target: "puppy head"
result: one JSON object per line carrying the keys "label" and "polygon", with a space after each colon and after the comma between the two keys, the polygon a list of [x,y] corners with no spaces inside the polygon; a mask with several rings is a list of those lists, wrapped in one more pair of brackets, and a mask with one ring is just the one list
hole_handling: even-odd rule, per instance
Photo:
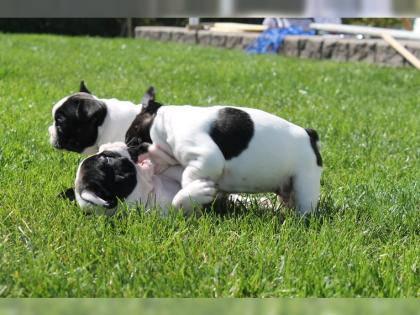
{"label": "puppy head", "polygon": [[58,149],[82,153],[89,153],[96,152],[95,146],[98,136],[98,129],[102,124],[107,114],[107,109],[105,104],[90,93],[82,80],[79,92],[62,99],[53,107],[52,113],[54,121],[49,128],[50,142],[54,147]]}
{"label": "puppy head", "polygon": [[75,193],[76,199],[80,207],[89,212],[91,208],[96,206],[108,209],[114,209],[118,204],[118,200],[139,201],[142,191],[145,191],[147,195],[153,188],[150,183],[153,175],[153,171],[148,164],[137,165],[131,160],[125,144],[120,142],[110,144],[106,144],[100,147],[100,152],[83,160],[79,166],[77,173],[75,185]]}

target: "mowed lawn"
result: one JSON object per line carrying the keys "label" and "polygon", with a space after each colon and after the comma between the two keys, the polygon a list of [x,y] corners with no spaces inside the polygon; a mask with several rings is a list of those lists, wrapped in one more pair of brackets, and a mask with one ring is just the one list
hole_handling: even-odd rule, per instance
{"label": "mowed lawn", "polygon": [[[140,40],[0,34],[0,296],[23,297],[274,297],[282,296],[315,297],[420,297],[420,72],[410,69],[393,69],[354,63],[339,63],[249,55],[242,52]],[[305,221],[288,210],[261,212],[255,204],[246,211],[224,216],[209,213],[199,218],[185,219],[176,213],[165,219],[156,214],[127,209],[112,218],[83,216],[78,207],[56,197],[63,189],[72,186],[81,155],[56,151],[49,145],[47,129],[51,121],[51,106],[62,97],[76,91],[81,78],[98,97],[111,97],[138,102],[149,85],[156,86],[159,101],[169,104],[227,104],[260,108],[280,116],[299,125],[316,129],[321,137],[324,169],[319,213]]]}

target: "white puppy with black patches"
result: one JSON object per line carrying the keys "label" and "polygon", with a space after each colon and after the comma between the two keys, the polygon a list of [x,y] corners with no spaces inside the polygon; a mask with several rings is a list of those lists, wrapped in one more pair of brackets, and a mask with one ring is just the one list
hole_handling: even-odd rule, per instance
{"label": "white puppy with black patches", "polygon": [[86,154],[92,154],[97,152],[100,145],[111,142],[120,141],[124,141],[126,132],[134,119],[140,112],[143,106],[127,101],[122,101],[115,99],[101,99],[91,94],[82,80],[80,87],[80,92],[65,97],[56,103],[52,110],[52,115],[54,120],[53,124],[49,127],[50,142],[56,149],[71,151]]}
{"label": "white puppy with black patches", "polygon": [[[162,159],[156,159],[157,156],[165,155],[170,157],[185,168],[182,175],[182,190],[189,191],[189,186],[198,180],[203,180],[209,184],[209,188],[216,186],[219,191],[230,193],[251,193],[274,192],[296,207],[301,214],[311,213],[317,206],[320,190],[320,179],[322,171],[322,160],[318,148],[319,135],[313,130],[300,127],[279,117],[257,109],[221,106],[205,107],[183,106],[166,106],[159,108],[150,125],[150,136],[153,143],[149,148],[149,155],[162,168]],[[194,200],[194,195],[189,195]]]}
{"label": "white puppy with black patches", "polygon": [[171,207],[178,209],[182,208],[189,214],[195,206],[207,204],[213,201],[216,190],[212,183],[202,180],[191,182],[187,189],[181,189],[180,182],[184,167],[178,166],[169,167],[159,175],[155,174],[153,165],[150,160],[143,160],[138,163],[133,163],[125,143],[117,142],[101,146],[98,153],[83,160],[78,167],[75,183],[75,195],[79,206],[87,212],[91,212],[99,207],[107,209],[105,214],[113,214],[119,200],[124,201],[129,204],[142,204],[147,209],[161,208],[162,215],[166,215]]}

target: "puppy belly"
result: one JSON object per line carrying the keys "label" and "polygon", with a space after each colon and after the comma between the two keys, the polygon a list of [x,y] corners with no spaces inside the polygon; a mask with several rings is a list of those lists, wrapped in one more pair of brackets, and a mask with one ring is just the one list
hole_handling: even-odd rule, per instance
{"label": "puppy belly", "polygon": [[250,148],[244,152],[238,157],[226,162],[222,175],[217,182],[218,189],[227,192],[241,192],[246,193],[273,192],[278,190],[281,185],[293,175],[295,167],[293,161],[286,157],[284,153],[280,152],[273,146],[266,146],[264,153],[251,143]]}
{"label": "puppy belly", "polygon": [[[217,188],[221,191],[228,193],[256,193],[271,192],[275,192],[281,184],[282,180],[276,178],[276,181],[271,182],[267,181],[263,182],[264,181],[254,181],[246,179],[238,179],[240,180],[222,178],[217,184]],[[279,184],[274,184],[276,182]]]}
{"label": "puppy belly", "polygon": [[221,178],[217,182],[218,189],[225,192],[234,193],[249,193],[270,192],[274,192],[278,190],[284,182],[286,182],[290,180],[291,175],[287,172],[273,170],[269,171],[254,169],[254,171],[234,170],[226,168]]}

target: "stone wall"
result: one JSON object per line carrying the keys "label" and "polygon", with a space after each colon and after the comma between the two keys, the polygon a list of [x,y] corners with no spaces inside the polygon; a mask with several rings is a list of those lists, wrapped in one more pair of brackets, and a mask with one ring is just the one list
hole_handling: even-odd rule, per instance
{"label": "stone wall", "polygon": [[[287,36],[279,54],[287,56],[305,58],[337,60],[340,61],[357,61],[387,65],[392,66],[411,66],[408,62],[382,39],[364,39],[360,40],[355,38],[340,38],[332,36]],[[143,38],[164,41],[174,41],[189,44],[197,44],[232,49],[243,49],[253,42],[260,34],[253,33],[216,32],[205,30],[190,30],[180,27],[136,27],[135,32],[136,38]],[[399,41],[403,45],[420,59],[420,42],[412,41]]]}

